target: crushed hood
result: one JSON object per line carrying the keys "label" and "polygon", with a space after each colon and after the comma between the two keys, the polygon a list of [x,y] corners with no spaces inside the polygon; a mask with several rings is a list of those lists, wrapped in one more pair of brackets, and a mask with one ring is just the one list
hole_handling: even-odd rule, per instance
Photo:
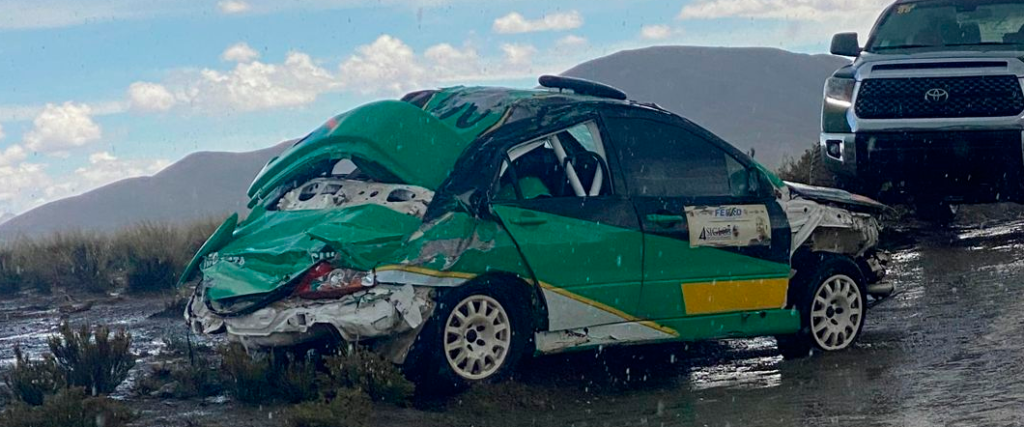
{"label": "crushed hood", "polygon": [[790,182],[787,181],[786,184],[792,194],[797,195],[805,199],[826,203],[835,204],[852,210],[859,211],[880,212],[889,208],[885,205],[868,197],[851,193],[847,191],[834,188],[822,187]]}

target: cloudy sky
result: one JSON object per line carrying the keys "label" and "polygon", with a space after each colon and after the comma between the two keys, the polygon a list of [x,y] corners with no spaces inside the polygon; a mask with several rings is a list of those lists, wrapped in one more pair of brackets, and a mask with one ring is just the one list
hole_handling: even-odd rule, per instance
{"label": "cloudy sky", "polygon": [[196,150],[249,151],[303,135],[333,115],[373,99],[393,97],[416,88],[461,84],[534,86],[537,74],[561,72],[580,62],[624,49],[666,44],[775,47],[810,53],[824,53],[831,33],[844,30],[866,31],[887,0],[694,0],[686,1],[344,0],[0,0],[0,212],[19,213],[46,202],[76,194],[126,177],[152,174]]}

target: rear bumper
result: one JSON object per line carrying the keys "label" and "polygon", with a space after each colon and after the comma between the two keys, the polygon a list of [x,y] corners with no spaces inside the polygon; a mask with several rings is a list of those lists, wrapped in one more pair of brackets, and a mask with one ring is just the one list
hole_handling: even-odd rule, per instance
{"label": "rear bumper", "polygon": [[[287,347],[325,339],[329,334],[351,343],[374,339],[402,338],[408,332],[417,331],[434,310],[432,289],[407,285],[379,285],[371,289],[334,300],[319,300],[313,301],[290,298],[276,302],[247,315],[232,317],[223,317],[213,314],[200,302],[194,301],[184,315],[194,331],[198,333],[226,332],[230,339],[241,342],[248,348],[266,348]],[[401,362],[408,348],[406,346],[393,354],[385,355],[394,361]]]}
{"label": "rear bumper", "polygon": [[1024,151],[1022,147],[1022,131],[1018,129],[1005,130],[965,131],[916,131],[837,133],[823,133],[820,140],[823,163],[834,173],[859,180],[870,187],[879,187],[889,182],[894,193],[912,193],[920,197],[939,198],[954,202],[977,203],[1024,200],[1021,181],[1024,176]]}

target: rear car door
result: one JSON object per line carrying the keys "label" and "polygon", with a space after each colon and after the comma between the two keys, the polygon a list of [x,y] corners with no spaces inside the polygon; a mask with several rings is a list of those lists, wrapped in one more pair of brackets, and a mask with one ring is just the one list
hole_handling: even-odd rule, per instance
{"label": "rear car door", "polygon": [[635,205],[645,234],[643,288],[637,315],[653,320],[748,311],[784,307],[788,285],[790,233],[787,218],[766,178],[752,163],[734,148],[693,124],[664,115],[609,114],[605,121],[630,197]]}
{"label": "rear car door", "polygon": [[498,216],[515,241],[534,275],[543,287],[549,314],[549,329],[555,331],[631,321],[640,297],[643,238],[635,212],[628,199],[614,191],[613,174],[608,165],[607,152],[597,121],[587,121],[556,132],[515,145],[506,151],[490,206],[491,212]]}

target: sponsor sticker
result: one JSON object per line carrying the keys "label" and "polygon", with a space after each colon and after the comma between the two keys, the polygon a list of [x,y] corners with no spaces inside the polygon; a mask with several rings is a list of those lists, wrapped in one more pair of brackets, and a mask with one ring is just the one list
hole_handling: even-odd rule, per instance
{"label": "sponsor sticker", "polygon": [[758,246],[770,244],[771,236],[770,218],[765,205],[724,205],[716,206],[685,207],[689,231],[690,243],[691,247],[709,246],[714,247],[735,247]]}

